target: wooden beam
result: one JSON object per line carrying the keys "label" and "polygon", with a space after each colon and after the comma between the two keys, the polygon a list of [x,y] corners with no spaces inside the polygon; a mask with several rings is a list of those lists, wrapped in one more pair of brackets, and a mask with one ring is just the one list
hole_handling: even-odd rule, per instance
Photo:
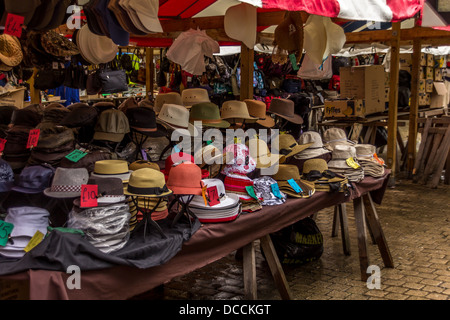
{"label": "wooden beam", "polygon": [[391,32],[391,38],[390,83],[389,103],[388,110],[388,131],[387,154],[386,164],[391,170],[390,185],[395,184],[397,140],[397,124],[398,102],[398,91],[399,69],[399,57],[400,45],[399,47],[401,29],[400,26],[400,22],[395,22]]}
{"label": "wooden beam", "polygon": [[41,102],[41,95],[40,90],[34,88],[35,77],[39,69],[35,68],[34,67],[33,74],[29,80],[27,82],[29,83],[30,89],[30,100],[31,104],[40,104]]}
{"label": "wooden beam", "polygon": [[153,48],[146,48],[146,64],[145,62],[146,68],[146,98],[150,98],[153,97],[154,81],[154,73],[153,52]]}
{"label": "wooden beam", "polygon": [[253,75],[254,67],[253,69],[254,55],[254,50],[248,48],[245,44],[241,44],[241,70],[240,77],[241,75],[240,88],[240,100],[249,99],[253,99]]}

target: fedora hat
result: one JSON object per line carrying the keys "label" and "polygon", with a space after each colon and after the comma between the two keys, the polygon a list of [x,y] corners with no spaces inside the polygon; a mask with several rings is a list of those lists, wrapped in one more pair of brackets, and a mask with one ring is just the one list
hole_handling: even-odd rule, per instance
{"label": "fedora hat", "polygon": [[[278,169],[277,173],[276,173],[271,177],[278,182],[280,190],[291,196],[301,198],[308,198],[315,193],[315,188],[314,184],[301,178],[298,167],[294,165],[288,164],[281,164]],[[290,183],[292,178],[300,188],[300,192],[297,192],[294,188]]]}
{"label": "fedora hat", "polygon": [[153,109],[146,107],[137,106],[139,107],[128,109],[126,115],[128,118],[129,124],[132,129],[144,135],[154,137],[158,137],[167,136],[168,132],[165,127],[157,123],[156,119],[156,115]]}
{"label": "fedora hat", "polygon": [[190,162],[181,162],[181,163],[173,165],[172,169],[170,170],[167,182],[167,187],[175,194],[198,195],[202,195],[202,175],[201,168],[194,163]]}
{"label": "fedora hat", "polygon": [[249,153],[252,158],[256,161],[256,168],[267,168],[285,162],[287,156],[280,154],[275,154],[271,152],[267,144],[264,140],[260,139],[255,139],[253,138],[248,140]]}
{"label": "fedora hat", "polygon": [[172,194],[172,191],[167,187],[164,175],[163,173],[154,169],[148,168],[143,168],[132,172],[128,183],[124,190],[124,194],[131,196],[154,197],[163,197]]}
{"label": "fedora hat", "polygon": [[194,126],[189,121],[190,111],[183,106],[174,104],[164,104],[158,114],[157,119],[160,123],[167,127],[174,130],[181,129],[185,129],[189,131],[190,135],[196,135],[196,130]]}
{"label": "fedora hat", "polygon": [[254,49],[256,43],[257,27],[257,8],[254,6],[247,3],[240,3],[240,4],[232,6],[227,9],[225,13],[224,20],[224,28],[225,32],[230,38],[241,41],[243,43],[250,49]]}
{"label": "fedora hat", "polygon": [[0,34],[0,61],[7,66],[12,67],[19,65],[23,59],[23,54],[21,46],[19,41],[15,37],[8,34]]}
{"label": "fedora hat", "polygon": [[328,128],[323,134],[323,138],[324,146],[331,151],[333,150],[336,145],[344,144],[347,145],[353,146],[357,143],[348,139],[346,133],[344,129],[340,128],[332,127],[334,128]]}
{"label": "fedora hat", "polygon": [[206,89],[202,88],[187,88],[189,89],[184,89],[181,94],[182,102],[185,107],[190,108],[195,104],[197,104],[211,102],[209,96],[208,92]]}
{"label": "fedora hat", "polygon": [[5,11],[9,13],[19,15],[24,17],[24,25],[28,25],[33,16],[35,11],[40,4],[41,6],[41,0],[6,0],[4,1],[5,7]]}
{"label": "fedora hat", "polygon": [[257,118],[250,116],[246,103],[242,101],[236,100],[229,100],[224,102],[223,103],[221,109],[221,118],[226,120],[233,119],[235,123],[249,122],[251,123],[257,121]]}
{"label": "fedora hat", "polygon": [[196,121],[202,121],[202,126],[220,128],[227,128],[231,125],[228,121],[221,119],[220,114],[219,108],[216,104],[209,102],[202,102],[204,103],[199,103],[192,105],[190,112],[190,122],[193,123]]}
{"label": "fedora hat", "polygon": [[300,115],[296,114],[295,113],[295,105],[293,101],[289,99],[279,98],[275,98],[271,101],[268,112],[274,114],[283,118],[290,122],[297,124],[301,124],[303,123],[303,119]]}
{"label": "fedora hat", "polygon": [[183,106],[183,101],[181,96],[180,93],[176,92],[170,92],[168,93],[161,93],[157,94],[155,98],[154,109],[155,113],[159,113],[161,109],[164,104],[173,104]]}
{"label": "fedora hat", "polygon": [[126,115],[122,112],[116,109],[109,109],[100,113],[100,115],[94,128],[95,131],[93,136],[94,140],[103,140],[115,142],[121,142],[124,138],[125,134],[130,133],[130,128],[128,119]]}
{"label": "fedora hat", "polygon": [[128,166],[128,162],[124,160],[107,159],[105,160],[100,160],[95,162],[94,166],[94,170],[91,174],[91,177],[100,177],[119,178],[124,182],[122,183],[127,183],[129,179],[132,172]]}
{"label": "fedora hat", "polygon": [[11,190],[22,193],[31,194],[36,194],[42,192],[47,188],[50,187],[52,179],[55,173],[55,169],[49,165],[35,165],[33,166],[29,166],[24,168],[20,174]]}
{"label": "fedora hat", "polygon": [[274,42],[278,47],[291,53],[296,53],[297,63],[299,62],[302,56],[303,52],[303,21],[301,17],[301,13],[297,11],[288,11],[283,21],[275,28],[274,35]]}
{"label": "fedora hat", "polygon": [[51,186],[43,191],[46,196],[53,198],[73,198],[81,196],[81,185],[86,184],[89,179],[89,174],[86,168],[66,168],[58,167],[55,171]]}
{"label": "fedora hat", "polygon": [[278,142],[279,150],[280,154],[282,154],[287,158],[291,157],[301,152],[309,147],[313,144],[312,142],[305,144],[298,144],[294,137],[292,135],[288,134],[281,134],[277,136],[276,136],[274,140]]}
{"label": "fedora hat", "polygon": [[270,115],[266,113],[267,107],[265,103],[261,101],[252,99],[245,99],[244,102],[246,103],[249,115],[258,119],[256,123],[269,128],[273,127],[275,125],[275,121],[274,120]]}
{"label": "fedora hat", "polygon": [[128,166],[129,170],[134,171],[143,168],[151,168],[160,171],[160,169],[159,165],[155,162],[150,161],[146,160],[137,160],[133,162]]}
{"label": "fedora hat", "polygon": [[[102,207],[126,202],[126,198],[123,192],[123,184],[121,178],[105,177],[99,177],[91,176],[88,181],[87,185],[97,185],[98,187],[97,206]],[[74,206],[80,207],[81,201],[82,199],[78,198],[73,201]],[[88,207],[83,206],[84,209]],[[95,207],[94,205],[89,207]]]}

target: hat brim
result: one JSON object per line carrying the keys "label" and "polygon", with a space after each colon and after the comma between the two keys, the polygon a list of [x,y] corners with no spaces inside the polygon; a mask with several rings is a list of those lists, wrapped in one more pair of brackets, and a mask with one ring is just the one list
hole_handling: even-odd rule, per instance
{"label": "hat brim", "polygon": [[285,115],[273,112],[271,112],[271,113],[276,115],[280,117],[289,121],[290,122],[297,124],[303,124],[303,119],[300,115],[294,114],[294,116],[290,117]]}
{"label": "hat brim", "polygon": [[287,158],[291,157],[303,151],[304,150],[308,149],[314,143],[309,143],[307,144],[298,144],[293,147],[291,152],[290,153],[286,155],[286,159]]}
{"label": "hat brim", "polygon": [[168,134],[167,128],[166,128],[161,124],[157,124],[157,126],[156,130],[152,129],[147,129],[143,128],[131,127],[133,130],[143,135],[145,135],[151,137],[160,137],[167,136]]}
{"label": "hat brim", "polygon": [[172,130],[176,130],[183,129],[188,131],[190,135],[195,137],[199,135],[199,133],[198,131],[192,123],[188,123],[188,127],[182,127],[171,124],[159,118],[158,117],[156,121],[167,128]]}
{"label": "hat brim", "polygon": [[52,192],[50,187],[43,190],[44,195],[45,195],[52,198],[57,198],[61,199],[68,198],[73,198],[80,197],[81,195],[81,191],[79,192]]}
{"label": "hat brim", "polygon": [[278,154],[270,154],[270,160],[268,163],[262,162],[261,162],[259,156],[258,158],[254,158],[256,162],[256,168],[260,169],[261,168],[268,168],[278,164],[281,164],[285,162],[286,158],[284,155]]}
{"label": "hat brim", "polygon": [[22,193],[31,194],[37,194],[43,192],[44,189],[40,190],[33,189],[21,187],[19,186],[14,186],[9,190]]}
{"label": "hat brim", "polygon": [[202,126],[205,127],[222,128],[226,128],[230,127],[231,124],[227,121],[226,120],[222,120],[216,123],[206,123],[201,120],[194,120],[196,121],[200,121],[202,122]]}
{"label": "hat brim", "polygon": [[308,148],[309,149],[304,150],[299,153],[295,155],[295,158],[301,160],[305,160],[310,159],[321,156],[328,153],[331,153],[331,151],[327,149],[323,148],[316,148],[312,149]]}
{"label": "hat brim", "polygon": [[131,174],[134,171],[130,170],[126,173],[122,174],[100,174],[93,172],[91,173],[91,177],[104,178],[119,178],[123,181],[121,182],[128,182]]}
{"label": "hat brim", "polygon": [[125,134],[119,133],[111,133],[99,132],[95,132],[93,136],[93,139],[96,140],[108,141],[117,142],[121,142],[124,138]]}
{"label": "hat brim", "polygon": [[98,205],[96,206],[82,207],[80,206],[81,202],[82,201],[78,198],[76,199],[74,199],[73,204],[74,205],[82,209],[92,208],[99,207],[106,207],[114,205],[123,204],[125,204],[129,201],[126,199],[115,202],[104,203],[97,201]]}
{"label": "hat brim", "polygon": [[131,196],[141,197],[158,198],[164,197],[169,195],[173,194],[172,190],[170,190],[161,194],[157,195],[153,194],[139,194],[128,192],[127,187],[126,185],[124,188],[124,195]]}
{"label": "hat brim", "polygon": [[182,187],[172,186],[168,186],[169,189],[172,190],[173,194],[177,194],[194,195],[200,195],[202,194],[202,190],[201,187],[197,188],[189,187]]}
{"label": "hat brim", "polygon": [[262,125],[262,126],[271,128],[271,127],[275,126],[275,121],[271,116],[267,115],[265,119],[261,119],[256,121],[256,123]]}
{"label": "hat brim", "polygon": [[212,210],[219,209],[228,209],[233,207],[236,206],[239,201],[239,197],[235,194],[228,194],[227,192],[225,199],[221,200],[220,203],[211,207],[209,204],[205,206],[204,201],[202,197],[194,197],[190,203],[189,205],[190,209],[191,207],[195,208]]}

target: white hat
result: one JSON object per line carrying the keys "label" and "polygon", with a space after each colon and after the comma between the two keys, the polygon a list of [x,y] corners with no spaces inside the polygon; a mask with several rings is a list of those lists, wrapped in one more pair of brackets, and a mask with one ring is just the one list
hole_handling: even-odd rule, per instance
{"label": "white hat", "polygon": [[164,104],[161,109],[157,117],[157,121],[170,128],[175,130],[180,129],[184,129],[188,130],[191,136],[197,135],[197,131],[193,124],[189,123],[189,118],[190,114],[188,109],[182,106],[175,104]]}
{"label": "white hat", "polygon": [[161,24],[158,18],[159,0],[128,0],[127,6],[134,10],[138,18],[145,29],[149,32],[158,33],[163,31]]}
{"label": "white hat", "polygon": [[203,88],[187,88],[189,89],[184,89],[181,94],[183,104],[186,108],[190,108],[194,104],[206,102],[210,102],[210,100],[209,95],[207,90]]}
{"label": "white hat", "polygon": [[323,142],[321,137],[319,133],[314,131],[306,131],[299,136],[298,142],[300,145],[304,145],[312,143],[308,148],[304,150],[299,153],[294,155],[294,158],[299,160],[306,159],[310,159],[332,152],[323,146]]}
{"label": "white hat", "polygon": [[117,44],[115,44],[111,38],[104,36],[97,35],[91,32],[86,23],[80,30],[77,35],[77,43],[80,51],[83,57],[90,63],[95,64],[108,63],[114,59],[119,50]]}
{"label": "white hat", "polygon": [[241,3],[234,6],[229,7],[226,12],[224,18],[224,28],[225,32],[230,38],[234,39],[239,40],[245,44],[249,49],[253,49],[256,43],[257,27],[257,8],[254,6],[247,3]]}
{"label": "white hat", "polygon": [[323,136],[324,146],[328,149],[332,151],[336,145],[338,145],[342,144],[354,146],[355,142],[348,139],[345,130],[341,128],[331,127],[333,128],[328,128],[323,134]]}

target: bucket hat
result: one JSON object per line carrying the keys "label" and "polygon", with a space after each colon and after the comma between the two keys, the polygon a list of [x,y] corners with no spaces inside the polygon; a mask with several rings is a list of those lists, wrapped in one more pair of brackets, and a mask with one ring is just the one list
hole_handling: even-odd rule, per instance
{"label": "bucket hat", "polygon": [[[314,184],[301,178],[298,167],[294,165],[288,164],[281,164],[278,169],[277,173],[272,176],[273,179],[277,181],[280,190],[284,192],[290,196],[300,198],[308,198],[312,196],[315,192],[315,188]],[[292,178],[299,187],[300,187],[300,191],[298,193],[294,188],[289,181],[292,182]]]}
{"label": "bucket hat", "polygon": [[285,17],[283,21],[275,28],[274,35],[274,42],[278,47],[291,53],[296,53],[297,62],[299,62],[301,57],[303,53],[303,21],[300,12],[293,11],[291,12],[287,12]]}
{"label": "bucket hat", "polygon": [[245,122],[252,123],[257,121],[257,118],[250,116],[246,103],[242,101],[236,100],[228,100],[223,103],[221,109],[221,118],[226,120],[233,119],[235,123],[240,123]]}
{"label": "bucket hat", "polygon": [[3,159],[0,158],[0,192],[9,192],[14,185],[14,173],[9,163]]}
{"label": "bucket hat", "polygon": [[49,165],[35,165],[33,166],[29,166],[24,168],[20,174],[11,190],[22,193],[31,194],[35,194],[43,192],[45,189],[50,187],[53,177],[55,173],[55,169]]}
{"label": "bucket hat", "polygon": [[115,142],[121,142],[126,134],[130,132],[130,128],[128,119],[126,115],[122,112],[116,109],[109,109],[102,112],[99,117],[94,129],[95,131],[93,136],[94,140],[103,140]]}
{"label": "bucket hat", "polygon": [[167,129],[162,126],[157,124],[156,120],[156,116],[154,110],[150,108],[146,107],[135,107],[127,110],[127,116],[130,127],[135,130],[144,135],[154,137],[159,137],[166,136],[168,133]]}
{"label": "bucket hat", "polygon": [[271,101],[268,112],[274,114],[283,118],[289,121],[290,122],[297,124],[301,124],[303,123],[303,119],[300,115],[296,114],[295,113],[295,105],[293,101],[288,99],[279,98],[275,98]]}
{"label": "bucket hat", "polygon": [[249,148],[244,144],[237,143],[239,144],[231,144],[225,147],[222,153],[223,153],[225,164],[222,170],[222,174],[226,175],[234,173],[243,174],[248,174],[252,172],[256,169],[257,164],[254,158],[250,154]]}
{"label": "bucket hat", "polygon": [[130,176],[129,182],[124,190],[124,194],[129,196],[156,197],[163,197],[172,194],[172,191],[167,187],[164,175],[162,172],[149,168],[143,168],[132,172]]}
{"label": "bucket hat", "polygon": [[181,93],[182,102],[185,107],[190,108],[194,105],[196,104],[205,103],[211,102],[209,96],[208,92],[206,89],[202,88],[186,88],[188,89],[184,89]]}
{"label": "bucket hat", "polygon": [[167,187],[175,194],[201,195],[202,191],[202,175],[200,167],[194,163],[190,162],[182,162],[182,163],[174,165],[170,171],[167,182]]}
{"label": "bucket hat", "polygon": [[192,123],[196,121],[202,121],[202,126],[220,128],[227,128],[231,125],[228,121],[221,119],[220,114],[219,108],[216,104],[209,102],[202,103],[198,103],[193,105],[190,111],[190,122]]}
{"label": "bucket hat", "polygon": [[51,186],[43,191],[46,196],[53,198],[73,198],[81,196],[81,185],[86,184],[89,179],[89,174],[86,168],[66,168],[58,167],[55,171]]}
{"label": "bucket hat", "polygon": [[347,135],[344,129],[334,127],[332,128],[328,128],[323,134],[323,138],[324,146],[331,151],[332,151],[335,146],[339,144],[342,144],[354,146],[355,142],[352,141],[347,138]]}
{"label": "bucket hat", "polygon": [[91,174],[91,177],[99,177],[120,178],[125,184],[129,179],[132,172],[128,166],[128,162],[124,160],[107,159],[105,160],[96,161],[94,165],[94,170]]}
{"label": "bucket hat", "polygon": [[158,114],[164,104],[173,104],[183,106],[183,101],[181,96],[180,93],[176,92],[171,92],[167,93],[158,93],[155,98],[154,106],[154,110],[156,114]]}
{"label": "bucket hat", "polygon": [[278,141],[279,150],[280,154],[282,154],[287,158],[291,157],[305,150],[310,147],[313,143],[312,142],[305,144],[298,144],[298,143],[292,135],[288,134],[280,134],[274,139]]}
{"label": "bucket hat", "polygon": [[258,119],[256,123],[269,128],[274,127],[275,123],[274,119],[266,112],[267,108],[266,104],[264,102],[257,100],[250,99],[246,99],[243,101],[247,104],[247,108],[250,116],[254,117]]}
{"label": "bucket hat", "polygon": [[253,49],[256,43],[257,25],[257,8],[251,4],[245,3],[240,3],[240,4],[232,6],[227,9],[225,13],[224,20],[224,28],[225,32],[230,38],[241,41],[243,43],[250,49]]}
{"label": "bucket hat", "polygon": [[16,37],[6,34],[2,34],[0,37],[0,61],[7,66],[12,67],[19,65],[23,59],[23,54],[21,46],[19,42]]}
{"label": "bucket hat", "polygon": [[276,180],[269,176],[264,176],[254,179],[253,178],[255,192],[258,197],[263,199],[261,205],[265,206],[270,205],[279,205],[284,203],[287,199],[287,195],[283,191],[279,190],[279,193],[276,195],[273,190],[272,185],[275,184],[279,185]]}
{"label": "bucket hat", "polygon": [[[121,179],[117,178],[101,177],[91,176],[86,184],[91,185],[97,185],[98,189],[97,206],[107,206],[126,202],[126,198],[123,192],[123,184]],[[73,201],[74,206],[80,207],[81,201],[79,197]]]}
{"label": "bucket hat", "polygon": [[183,106],[174,104],[164,104],[158,114],[157,119],[159,122],[173,130],[182,129],[188,130],[190,135],[192,136],[196,135],[197,131],[193,125],[189,121],[190,111]]}
{"label": "bucket hat", "polygon": [[301,145],[309,145],[308,148],[294,155],[294,158],[299,160],[315,158],[321,156],[325,154],[329,154],[332,152],[324,147],[321,135],[317,132],[313,131],[306,131],[299,136],[298,143]]}
{"label": "bucket hat", "polygon": [[285,162],[287,156],[280,154],[275,154],[271,152],[267,144],[264,140],[260,139],[253,139],[253,138],[248,141],[249,153],[252,158],[256,161],[256,168],[267,168]]}
{"label": "bucket hat", "polygon": [[356,182],[361,181],[364,177],[364,171],[362,167],[358,162],[356,155],[356,149],[354,146],[346,145],[336,145],[333,149],[332,155],[332,159],[328,163],[328,168],[332,171],[343,175],[347,177],[349,181]]}

